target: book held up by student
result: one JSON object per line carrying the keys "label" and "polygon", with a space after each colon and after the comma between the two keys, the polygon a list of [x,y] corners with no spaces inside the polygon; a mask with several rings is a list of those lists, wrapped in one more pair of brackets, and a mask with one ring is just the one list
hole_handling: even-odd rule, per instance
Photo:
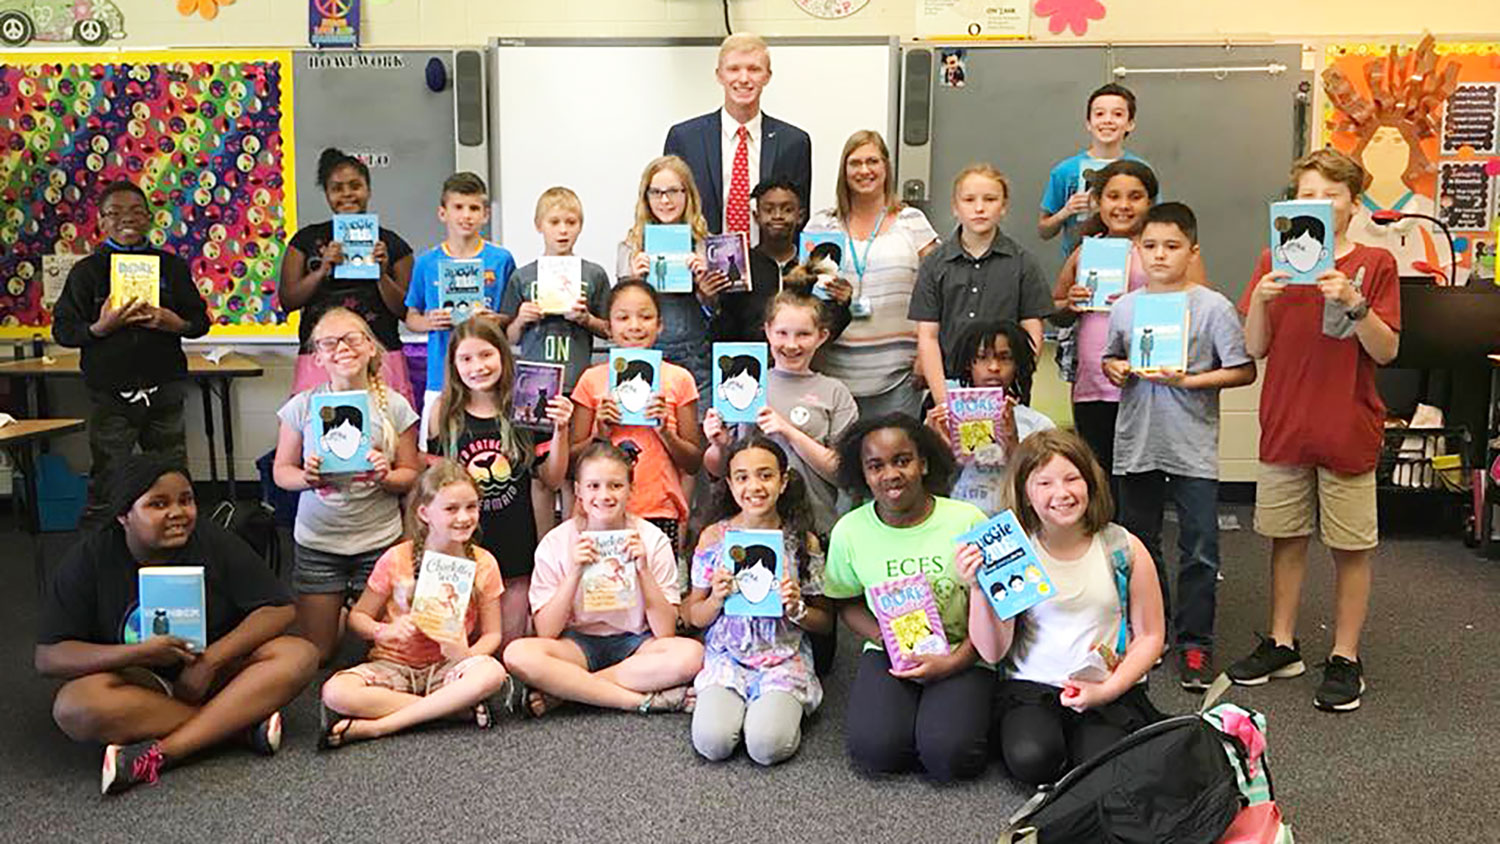
{"label": "book held up by student", "polygon": [[774,618],[781,617],[784,611],[779,586],[785,574],[783,531],[733,528],[725,531],[721,564],[734,577],[735,589],[724,602],[723,611],[726,616],[768,617]]}
{"label": "book held up by student", "polygon": [[597,560],[586,566],[580,577],[579,593],[581,597],[582,609],[586,612],[605,612],[634,608],[638,600],[636,569],[628,551],[629,541],[637,533],[633,530],[613,530],[609,531],[586,531],[581,535],[592,540],[597,550]]}
{"label": "book held up by student", "polygon": [[369,397],[365,390],[317,392],[312,394],[309,407],[311,431],[305,434],[313,442],[313,451],[320,459],[319,472],[323,475],[351,475],[369,471],[373,468],[368,456],[372,442],[372,420],[370,416]]}
{"label": "book held up by student", "polygon": [[1081,310],[1108,311],[1114,298],[1126,293],[1132,245],[1130,238],[1085,238],[1081,241],[1075,283],[1090,290],[1091,298],[1079,306]]}
{"label": "book held up by student", "polygon": [[1032,544],[1011,510],[1005,510],[957,539],[960,544],[973,544],[984,553],[984,561],[976,574],[976,581],[999,618],[1007,620],[1053,596],[1054,588]]}
{"label": "book held up by student", "polygon": [[958,461],[966,463],[979,458],[999,458],[985,462],[997,465],[1005,461],[1002,421],[1006,407],[1011,400],[1004,388],[959,388],[949,388],[946,404],[948,433],[955,457]]}
{"label": "book held up by student", "polygon": [[540,256],[537,260],[537,275],[534,299],[544,315],[563,315],[568,313],[583,295],[582,260],[579,256]]}
{"label": "book held up by student", "polygon": [[535,430],[550,431],[553,424],[547,415],[547,407],[550,400],[562,394],[565,368],[561,365],[517,360],[513,398],[513,419],[521,426]]}
{"label": "book held up by student", "polygon": [[709,272],[722,272],[730,282],[729,292],[742,292],[751,290],[751,278],[749,270],[749,246],[748,235],[743,232],[727,232],[722,234],[710,235],[705,240],[705,260]]}
{"label": "book held up by student", "polygon": [[122,308],[132,300],[140,301],[152,307],[160,307],[160,259],[157,255],[114,252],[110,256],[110,307],[116,309]]}
{"label": "book held up by student", "polygon": [[155,636],[173,636],[186,640],[194,653],[201,653],[208,646],[204,568],[200,566],[146,566],[138,569],[138,633],[140,642]]}
{"label": "book held up by student", "polygon": [[335,214],[332,219],[332,237],[343,246],[343,261],[334,268],[334,278],[342,279],[379,280],[380,268],[373,255],[374,247],[379,237],[378,214]]}
{"label": "book held up by student", "polygon": [[1315,285],[1318,276],[1334,267],[1334,238],[1332,202],[1327,200],[1293,200],[1270,203],[1270,247],[1273,271],[1290,273],[1287,284]]}
{"label": "book held up by student", "polygon": [[442,258],[437,263],[439,300],[441,307],[449,310],[452,322],[455,326],[461,324],[473,315],[477,306],[484,305],[484,270],[482,261],[478,259],[458,259]]}
{"label": "book held up by student", "polygon": [[473,560],[428,550],[424,552],[411,604],[411,621],[417,628],[434,641],[449,644],[467,644],[466,617],[477,566]]}
{"label": "book held up by student", "polygon": [[726,424],[753,423],[762,407],[766,405],[766,384],[768,352],[767,344],[752,342],[724,342],[712,344],[712,403]]}
{"label": "book held up by student", "polygon": [[687,224],[647,224],[645,228],[643,249],[649,260],[647,281],[661,293],[691,293],[693,289],[692,274],[688,266],[688,258],[693,253],[691,229]]}
{"label": "book held up by student", "polygon": [[1132,370],[1149,373],[1167,370],[1186,371],[1188,355],[1187,339],[1190,316],[1187,301],[1187,292],[1141,293],[1135,297],[1130,338],[1129,361]]}
{"label": "book held up by student", "polygon": [[660,420],[648,419],[644,414],[651,397],[661,392],[662,353],[658,350],[626,348],[615,348],[610,350],[608,369],[610,394],[619,405],[621,425],[657,427]]}
{"label": "book held up by student", "polygon": [[867,587],[869,603],[879,625],[891,666],[897,670],[909,670],[919,665],[916,655],[944,655],[950,651],[932,589],[924,575],[918,574],[893,579]]}

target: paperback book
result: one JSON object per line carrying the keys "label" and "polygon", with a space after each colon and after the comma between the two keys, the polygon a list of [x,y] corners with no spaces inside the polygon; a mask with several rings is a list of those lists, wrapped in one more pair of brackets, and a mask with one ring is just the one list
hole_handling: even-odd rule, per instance
{"label": "paperback book", "polygon": [[133,300],[141,301],[153,307],[160,307],[160,258],[156,255],[121,253],[117,252],[110,255],[110,307],[118,309]]}
{"label": "paperback book", "polygon": [[535,430],[550,432],[553,426],[547,415],[548,402],[563,393],[564,369],[563,365],[517,361],[513,399],[513,419],[518,425]]}
{"label": "paperback book", "polygon": [[1081,243],[1076,275],[1077,283],[1090,291],[1090,299],[1079,306],[1083,310],[1109,310],[1114,297],[1124,294],[1127,287],[1132,241],[1127,238],[1084,238]]}
{"label": "paperback book", "polygon": [[722,234],[710,235],[705,239],[705,256],[708,272],[720,271],[724,273],[731,284],[727,289],[731,292],[751,290],[751,278],[749,270],[749,246],[748,235],[743,232],[727,232]]}
{"label": "paperback book", "polygon": [[662,354],[659,350],[614,348],[610,350],[608,369],[610,394],[619,405],[622,426],[659,426],[659,420],[649,419],[645,416],[646,407],[652,396],[661,391]]}
{"label": "paperback book", "polygon": [[1334,266],[1334,233],[1332,219],[1332,202],[1325,200],[1295,200],[1270,203],[1270,245],[1273,271],[1290,272],[1286,284],[1315,285],[1317,277]]}
{"label": "paperback book", "polygon": [[712,345],[712,403],[726,424],[752,423],[766,403],[766,381],[768,348],[766,343],[723,342]]}
{"label": "paperback book", "polygon": [[820,252],[836,265],[841,265],[844,254],[847,252],[846,237],[843,232],[834,231],[809,232],[805,231],[800,234],[799,241],[799,261],[806,264],[822,244],[827,244]]}
{"label": "paperback book", "polygon": [[380,268],[373,255],[374,246],[379,236],[378,214],[335,214],[332,219],[334,240],[343,245],[343,262],[334,267],[334,278],[339,279],[379,280]]}
{"label": "paperback book", "polygon": [[1053,596],[1054,588],[1032,544],[1012,512],[1006,509],[973,530],[958,537],[958,544],[974,544],[984,553],[984,561],[976,574],[976,580],[998,617],[1007,620]]}
{"label": "paperback book", "polygon": [[[1079,162],[1079,177],[1075,192],[1091,193],[1094,180],[1099,172],[1112,162],[1093,158],[1085,158]],[[1092,208],[1075,215],[1075,219],[1079,222],[1086,221],[1093,213]]]}
{"label": "paperback book", "polygon": [[580,576],[580,590],[584,612],[605,612],[629,609],[636,606],[639,594],[636,581],[636,569],[628,554],[628,544],[636,533],[633,529],[607,531],[585,531],[582,535],[593,540],[598,553],[598,559],[586,567]]}
{"label": "paperback book", "polygon": [[200,566],[149,566],[138,569],[139,639],[144,641],[154,636],[165,635],[175,636],[187,641],[194,653],[201,653],[207,646],[207,628],[204,568]]}
{"label": "paperback book", "polygon": [[781,530],[730,529],[725,532],[721,565],[733,575],[735,586],[723,605],[723,613],[727,616],[761,617],[780,618],[784,612],[780,591],[780,584],[785,574],[784,549],[784,536]]}
{"label": "paperback book", "polygon": [[867,588],[868,601],[877,620],[892,667],[898,670],[907,670],[918,666],[915,655],[943,655],[950,651],[932,590],[924,575],[917,574],[890,580]]}
{"label": "paperback book", "polygon": [[688,260],[693,251],[690,226],[684,224],[648,224],[645,228],[643,248],[649,259],[648,280],[660,293],[693,293],[693,282]]}
{"label": "paperback book", "polygon": [[1169,369],[1185,372],[1187,365],[1187,337],[1189,317],[1186,292],[1141,294],[1135,299],[1130,340],[1130,365],[1133,370],[1143,372],[1157,372]]}
{"label": "paperback book", "polygon": [[466,617],[477,566],[476,561],[428,550],[424,552],[415,588],[412,595],[411,622],[429,638],[437,642],[451,644],[467,644]]}
{"label": "paperback book", "polygon": [[440,306],[449,310],[452,321],[455,326],[467,320],[484,301],[484,270],[482,261],[478,259],[455,259],[443,258],[438,261],[437,268]]}
{"label": "paperback book", "polygon": [[949,388],[947,399],[947,427],[955,458],[961,462],[969,462],[981,457],[986,465],[999,465],[1005,462],[1002,428],[1005,408],[1011,400],[1004,388]]}
{"label": "paperback book", "polygon": [[373,427],[369,407],[369,397],[367,391],[335,391],[313,393],[310,402],[311,437],[314,452],[320,459],[319,472],[324,475],[350,475],[368,471],[373,467],[368,456],[371,449]]}
{"label": "paperback book", "polygon": [[537,278],[534,299],[544,315],[560,315],[568,313],[583,295],[582,260],[579,256],[542,256],[537,259]]}

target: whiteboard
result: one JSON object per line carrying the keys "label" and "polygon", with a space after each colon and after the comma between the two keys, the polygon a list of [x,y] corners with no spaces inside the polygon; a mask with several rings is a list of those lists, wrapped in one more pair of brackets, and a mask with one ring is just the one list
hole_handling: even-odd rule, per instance
{"label": "whiteboard", "polygon": [[[491,171],[496,234],[522,265],[541,252],[541,240],[534,227],[535,201],[542,191],[557,184],[576,190],[584,206],[584,225],[575,252],[614,273],[617,246],[632,224],[639,178],[648,161],[659,155],[671,125],[721,107],[724,94],[714,75],[719,41],[715,39],[635,40],[611,39],[529,39],[495,41],[491,105]],[[761,99],[763,112],[806,130],[812,138],[812,211],[834,205],[835,178],[844,141],[856,130],[875,129],[883,134],[894,155],[898,61],[896,38],[831,39],[770,39],[773,76]]]}

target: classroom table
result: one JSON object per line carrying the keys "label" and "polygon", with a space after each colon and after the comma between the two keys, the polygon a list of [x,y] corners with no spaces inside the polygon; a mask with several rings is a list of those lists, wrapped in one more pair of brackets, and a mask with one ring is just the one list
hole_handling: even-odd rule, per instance
{"label": "classroom table", "polygon": [[[235,378],[258,377],[264,373],[263,368],[251,358],[237,353],[226,354],[215,363],[200,353],[187,353],[188,377],[198,385],[202,398],[205,432],[207,438],[211,481],[216,485],[219,481],[218,460],[212,397],[218,393],[224,438],[224,455],[227,485],[226,500],[233,500],[236,480],[233,432],[232,385]],[[29,416],[45,417],[47,403],[44,382],[46,378],[78,378],[82,377],[78,353],[64,353],[52,358],[31,357],[0,363],[0,377],[6,376],[23,379]],[[32,382],[37,384],[35,402],[30,387]]]}
{"label": "classroom table", "polygon": [[25,510],[16,512],[22,523],[22,530],[34,538],[33,562],[38,590],[42,585],[43,569],[39,542],[40,526],[39,498],[33,449],[36,443],[44,441],[51,437],[81,430],[85,427],[85,420],[78,418],[60,418],[56,419],[22,419],[0,427],[0,448],[11,456],[13,467],[23,475],[25,490]]}

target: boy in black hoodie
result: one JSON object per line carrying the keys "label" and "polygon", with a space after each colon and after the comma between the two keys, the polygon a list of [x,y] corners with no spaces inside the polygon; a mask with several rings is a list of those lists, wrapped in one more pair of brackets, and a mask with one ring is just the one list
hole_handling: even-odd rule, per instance
{"label": "boy in black hoodie", "polygon": [[[112,466],[130,455],[138,444],[143,451],[170,454],[181,464],[187,462],[183,413],[187,366],[180,339],[201,337],[210,329],[207,308],[182,258],[151,246],[147,240],[152,218],[144,191],[129,181],[116,181],[103,189],[98,204],[99,228],[105,239],[94,253],[73,266],[54,310],[53,338],[59,345],[81,349],[81,368],[92,405],[88,426],[92,464],[89,504],[84,520],[98,520],[105,512],[103,495]],[[153,255],[159,259],[159,308],[136,298],[116,308],[110,304],[111,254]]]}

